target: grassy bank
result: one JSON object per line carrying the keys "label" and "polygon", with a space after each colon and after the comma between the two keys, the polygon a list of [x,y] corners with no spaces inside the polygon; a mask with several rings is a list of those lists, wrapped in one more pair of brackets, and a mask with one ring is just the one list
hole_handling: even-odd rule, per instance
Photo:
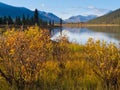
{"label": "grassy bank", "polygon": [[87,43],[84,45],[79,45],[71,43],[69,43],[67,39],[65,37],[61,37],[61,39],[56,42],[51,41],[50,38],[48,30],[41,30],[40,28],[36,27],[31,27],[24,31],[19,31],[12,29],[13,30],[8,30],[0,36],[0,90],[119,90],[120,88],[120,49],[118,48],[113,44],[107,44],[104,42],[97,41],[95,42],[91,39],[89,39]]}
{"label": "grassy bank", "polygon": [[89,24],[85,23],[69,23],[67,24],[63,24],[64,27],[100,27],[107,26],[108,27],[112,26],[117,27],[115,26],[120,26],[120,24],[91,24],[87,23]]}

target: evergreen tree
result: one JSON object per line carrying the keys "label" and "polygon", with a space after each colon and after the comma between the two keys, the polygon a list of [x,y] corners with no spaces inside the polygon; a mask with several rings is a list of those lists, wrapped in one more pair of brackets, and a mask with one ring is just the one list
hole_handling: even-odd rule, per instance
{"label": "evergreen tree", "polygon": [[49,24],[45,21],[42,21],[42,25],[47,25]]}
{"label": "evergreen tree", "polygon": [[49,26],[53,25],[52,24],[51,20],[49,20]]}
{"label": "evergreen tree", "polygon": [[4,18],[0,17],[0,24],[3,24],[3,19]]}
{"label": "evergreen tree", "polygon": [[53,19],[52,24],[54,27],[54,21]]}
{"label": "evergreen tree", "polygon": [[62,26],[62,22],[63,24],[61,17],[60,19],[60,26]]}
{"label": "evergreen tree", "polygon": [[34,14],[34,23],[38,25],[39,25],[39,14],[37,9],[35,9]]}
{"label": "evergreen tree", "polygon": [[29,15],[27,15],[26,20],[26,25],[30,25],[31,23]]}
{"label": "evergreen tree", "polygon": [[39,19],[39,24],[43,25],[44,23],[42,19]]}
{"label": "evergreen tree", "polygon": [[15,24],[17,25],[21,25],[22,23],[21,19],[19,18],[21,17],[16,17]]}
{"label": "evergreen tree", "polygon": [[22,24],[25,25],[26,23],[26,19],[24,14],[22,17]]}
{"label": "evergreen tree", "polygon": [[11,16],[8,16],[8,24],[13,24],[13,18],[12,20]]}
{"label": "evergreen tree", "polygon": [[3,18],[3,23],[4,25],[7,24],[8,20],[7,22],[7,17],[5,15]]}
{"label": "evergreen tree", "polygon": [[31,17],[30,20],[29,24],[32,25],[34,25],[34,17]]}

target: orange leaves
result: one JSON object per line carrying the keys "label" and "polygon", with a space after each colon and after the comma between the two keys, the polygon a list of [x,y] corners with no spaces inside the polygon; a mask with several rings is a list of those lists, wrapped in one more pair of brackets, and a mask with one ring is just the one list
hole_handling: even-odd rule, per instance
{"label": "orange leaves", "polygon": [[13,30],[10,30],[6,32],[1,36],[0,45],[0,58],[2,62],[0,64],[1,67],[5,69],[3,70],[7,73],[5,74],[14,77],[10,79],[14,80],[18,80],[18,77],[22,79],[24,79],[24,81],[27,81],[32,82],[36,77],[40,77],[38,76],[37,76],[41,67],[41,63],[46,61],[47,60],[48,54],[50,51],[52,46],[49,45],[52,45],[50,39],[49,34],[48,36],[48,31],[44,30],[38,31],[41,30],[37,27],[30,27],[29,30],[25,30],[25,32],[21,32]]}
{"label": "orange leaves", "polygon": [[[42,87],[42,89],[50,89],[48,88],[56,89],[60,86],[61,89],[66,88],[66,90],[73,88],[74,90],[78,89],[82,89],[79,87],[90,87],[91,90],[91,85],[96,87],[93,88],[96,90],[98,88],[96,88],[97,83],[101,82],[101,77],[105,83],[107,79],[111,85],[113,81],[118,83],[118,81],[117,81],[120,77],[120,50],[113,44],[106,44],[106,42],[94,41],[91,38],[86,45],[80,45],[69,43],[66,37],[61,37],[61,39],[56,42],[50,40],[49,32],[46,30],[41,30],[40,28],[36,27],[31,27],[24,31],[25,32],[19,31],[21,32],[13,30],[5,32],[0,38],[0,69],[2,69],[5,73],[6,77],[11,78],[11,79],[14,83],[18,83],[15,85],[21,84],[19,85],[27,85],[31,86],[36,83]],[[22,79],[23,83],[19,83],[17,82],[21,82]],[[99,77],[97,80],[95,76]],[[56,85],[55,87],[53,86]]]}
{"label": "orange leaves", "polygon": [[[90,60],[90,64],[93,69],[93,70],[97,76],[103,80],[105,83],[106,81],[108,85],[109,82],[109,85],[114,86],[116,86],[118,82],[118,78],[120,78],[119,75],[120,77],[120,72],[119,74],[120,69],[119,66],[120,68],[119,62],[120,64],[120,49],[115,46],[116,45],[111,43],[109,44],[108,44],[105,42],[104,41],[102,42],[99,41],[95,42],[93,40],[89,40],[89,42],[86,46],[86,49],[85,50],[87,54],[85,55],[87,55],[89,60]],[[116,82],[116,84],[111,83],[113,82]]]}
{"label": "orange leaves", "polygon": [[11,49],[9,54],[12,55],[16,52],[15,51],[14,49]]}

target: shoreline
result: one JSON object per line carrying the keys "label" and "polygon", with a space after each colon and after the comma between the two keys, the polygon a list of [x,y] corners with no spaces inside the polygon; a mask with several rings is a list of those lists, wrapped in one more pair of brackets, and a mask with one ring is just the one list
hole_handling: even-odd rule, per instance
{"label": "shoreline", "polygon": [[[32,27],[30,26],[34,27],[36,25],[22,25],[24,26],[20,25],[0,25],[0,28],[13,28],[13,27],[17,28],[21,28],[24,27],[22,28]],[[58,25],[51,26],[47,25],[49,26],[44,25],[46,26],[43,25],[38,26],[41,28],[47,28],[45,29],[52,28],[60,28],[62,26]]]}
{"label": "shoreline", "polygon": [[77,23],[79,24],[74,23],[76,24],[63,24],[63,27],[111,27],[115,26],[116,27],[120,26],[120,24],[83,24]]}

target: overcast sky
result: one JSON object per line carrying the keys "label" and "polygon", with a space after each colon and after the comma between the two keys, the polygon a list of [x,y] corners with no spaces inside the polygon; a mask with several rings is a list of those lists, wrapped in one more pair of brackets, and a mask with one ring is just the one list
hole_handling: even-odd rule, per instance
{"label": "overcast sky", "polygon": [[33,10],[36,8],[41,11],[51,12],[64,19],[66,19],[70,17],[70,16],[81,15],[88,15],[92,14],[100,16],[101,15],[106,14],[104,13],[111,11],[109,10],[114,10],[120,8],[120,0],[0,0],[0,2],[1,2],[11,5],[19,7],[25,7],[30,9]]}

